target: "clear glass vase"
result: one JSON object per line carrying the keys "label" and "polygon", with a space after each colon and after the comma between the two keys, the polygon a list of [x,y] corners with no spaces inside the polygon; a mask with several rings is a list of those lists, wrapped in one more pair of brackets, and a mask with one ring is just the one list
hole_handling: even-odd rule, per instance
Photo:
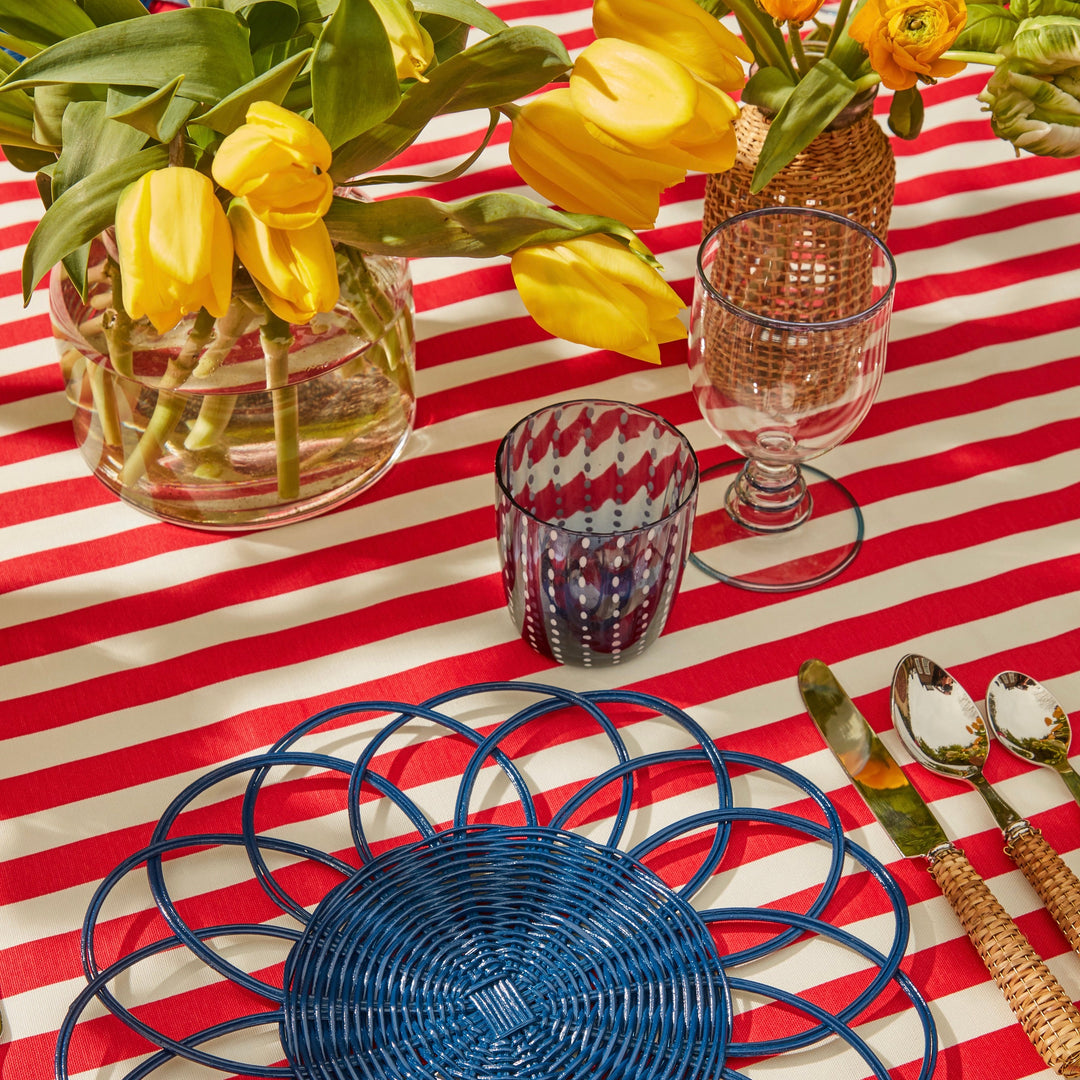
{"label": "clear glass vase", "polygon": [[283,334],[268,331],[259,293],[238,273],[230,312],[210,324],[190,316],[162,335],[145,318],[131,321],[114,302],[115,257],[108,234],[92,244],[85,301],[61,266],[53,271],[50,288],[51,314],[79,448],[94,474],[123,500],[156,518],[197,528],[235,530],[267,528],[310,517],[353,497],[384,474],[403,449],[414,421],[415,346],[411,279],[406,261],[337,248],[341,295],[337,308]]}

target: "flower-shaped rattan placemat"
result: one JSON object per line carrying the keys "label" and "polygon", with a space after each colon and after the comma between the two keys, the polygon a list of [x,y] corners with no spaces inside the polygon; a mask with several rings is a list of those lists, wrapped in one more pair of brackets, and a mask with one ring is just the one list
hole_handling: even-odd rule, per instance
{"label": "flower-shaped rattan placemat", "polygon": [[[150,843],[118,865],[97,890],[87,910],[81,942],[87,985],[72,1005],[58,1035],[56,1080],[67,1080],[84,1013],[94,999],[151,1045],[123,1077],[141,1080],[178,1058],[231,1075],[298,1080],[558,1080],[590,1076],[614,1080],[740,1080],[733,1063],[798,1050],[838,1036],[880,1080],[890,1080],[887,1066],[853,1025],[885,995],[898,992],[910,1002],[922,1031],[920,1080],[932,1075],[936,1054],[935,1030],[926,1004],[899,966],[908,940],[908,907],[886,868],[843,834],[836,811],[818,787],[786,766],[753,755],[721,751],[690,715],[660,698],[631,691],[574,692],[531,683],[484,683],[456,689],[419,705],[378,701],[354,702],[320,712],[288,732],[268,751],[219,766],[185,788],[162,814]],[[747,822],[793,831],[830,848],[829,866],[806,910],[694,904],[722,862],[729,863],[733,826]],[[298,767],[347,778],[349,846],[330,852],[255,826],[271,769]],[[539,800],[519,759],[506,750],[528,725],[543,738],[546,720],[567,710],[582,711],[611,745],[617,763],[580,785],[552,811],[550,791]],[[129,971],[180,948],[209,969],[231,1015],[185,1034],[167,1034],[140,1003],[122,1004],[114,987]],[[209,849],[244,860],[275,917],[206,926],[193,923],[192,905],[173,898],[162,865],[176,856]],[[873,973],[843,1006],[829,1010],[805,996],[736,973],[808,936],[861,955]],[[391,739],[419,721],[470,747],[456,784],[453,820],[436,828],[403,784],[395,783]],[[144,866],[155,907],[168,929],[154,941],[118,949],[108,964],[98,962],[98,923],[110,892]],[[657,768],[706,770],[717,806],[658,826],[630,842],[642,779]],[[886,953],[825,917],[849,859],[862,866],[887,898],[893,931]],[[791,812],[736,804],[731,770],[769,774],[818,806],[823,825]],[[674,722],[690,741],[684,748],[636,754],[607,710],[631,706]],[[797,1031],[741,1041],[735,1038],[735,1003],[743,997],[776,1002],[805,1019]],[[236,830],[173,833],[186,810],[246,776]],[[482,731],[448,714],[446,705],[506,692],[528,694],[529,705]],[[519,804],[520,824],[500,823],[471,808],[478,779],[484,769],[498,769]],[[704,853],[676,889],[646,864],[655,852],[690,837]],[[409,823],[414,836],[397,844],[370,835],[361,809],[373,799],[392,805]],[[285,961],[268,977],[234,955],[236,941],[289,943]],[[275,859],[287,867],[308,864],[337,879],[307,906],[289,889],[296,876],[270,865]],[[322,736],[332,746],[343,728],[362,717],[369,730],[363,750],[348,759],[308,748]],[[603,843],[571,829],[589,803],[606,795],[611,828]],[[265,1065],[221,1052],[230,1036],[261,1034]],[[730,952],[717,943],[724,925],[762,927],[758,940]]]}

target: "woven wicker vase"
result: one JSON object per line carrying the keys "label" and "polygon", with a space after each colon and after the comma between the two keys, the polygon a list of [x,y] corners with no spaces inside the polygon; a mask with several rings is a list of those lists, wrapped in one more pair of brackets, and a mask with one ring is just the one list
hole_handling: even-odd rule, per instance
{"label": "woven wicker vase", "polygon": [[882,240],[886,240],[895,187],[895,163],[888,137],[874,119],[871,100],[841,113],[830,128],[826,129],[758,194],[750,194],[751,180],[771,122],[757,107],[745,104],[735,125],[739,149],[734,166],[726,172],[707,178],[703,220],[703,236],[721,221],[744,211],[777,204],[823,208],[850,217],[874,231]]}

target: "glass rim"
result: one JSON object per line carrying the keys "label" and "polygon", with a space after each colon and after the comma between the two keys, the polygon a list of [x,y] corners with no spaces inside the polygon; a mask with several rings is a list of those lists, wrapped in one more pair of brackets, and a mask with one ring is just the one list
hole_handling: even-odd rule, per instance
{"label": "glass rim", "polygon": [[[832,330],[867,320],[879,312],[893,297],[897,280],[896,260],[888,247],[873,231],[853,219],[824,209],[778,205],[757,208],[732,216],[713,227],[700,243],[695,259],[696,281],[701,284],[710,297],[731,313],[771,329],[796,330]],[[703,253],[711,241],[730,226],[747,220],[770,215],[826,219],[863,234],[884,255],[890,276],[888,287],[875,302],[857,313],[840,318],[811,323],[777,318],[748,310],[718,292],[706,276],[703,265]]]}
{"label": "glass rim", "polygon": [[[518,420],[501,438],[495,457],[495,475],[498,488],[517,510],[532,521],[574,536],[593,537],[608,535],[622,535],[660,526],[683,512],[696,496],[700,482],[700,468],[696,452],[686,435],[672,422],[654,411],[639,405],[615,399],[597,398],[578,398],[554,402],[535,409]],[[620,529],[591,532],[573,528],[539,517],[521,503],[503,481],[502,466],[509,443],[522,426],[541,414],[564,407],[587,404],[621,407],[652,418],[673,434],[688,452],[693,469],[692,481],[684,495],[673,509],[655,521]]]}

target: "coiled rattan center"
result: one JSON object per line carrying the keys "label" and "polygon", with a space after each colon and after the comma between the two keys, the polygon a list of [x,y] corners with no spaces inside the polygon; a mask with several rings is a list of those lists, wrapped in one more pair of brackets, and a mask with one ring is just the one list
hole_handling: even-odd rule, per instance
{"label": "coiled rattan center", "polygon": [[297,1077],[313,1080],[358,1076],[402,1080],[545,1080],[573,1076],[673,1080],[715,1077],[723,1065],[728,1035],[728,998],[712,935],[695,911],[634,858],[559,829],[488,826],[454,830],[379,857],[329,894],[316,911],[285,965],[284,1047]]}

